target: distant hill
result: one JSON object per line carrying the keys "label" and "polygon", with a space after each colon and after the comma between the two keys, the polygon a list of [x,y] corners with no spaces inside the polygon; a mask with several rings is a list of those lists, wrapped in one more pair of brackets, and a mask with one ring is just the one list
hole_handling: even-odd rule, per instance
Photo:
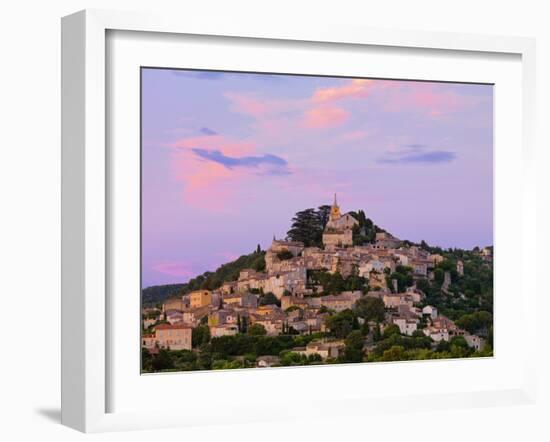
{"label": "distant hill", "polygon": [[168,298],[187,293],[195,290],[202,289],[213,290],[220,287],[224,282],[237,280],[241,270],[251,268],[260,271],[265,270],[265,252],[258,246],[255,251],[247,255],[243,255],[231,262],[222,265],[213,272],[208,271],[190,280],[186,283],[180,284],[161,285],[148,287],[142,290],[142,305],[146,307],[155,305],[163,302]]}
{"label": "distant hill", "polygon": [[157,303],[161,303],[168,298],[175,296],[182,291],[187,284],[170,284],[168,285],[163,285],[151,286],[146,288],[142,290],[142,302],[143,306],[153,306],[157,304]]}

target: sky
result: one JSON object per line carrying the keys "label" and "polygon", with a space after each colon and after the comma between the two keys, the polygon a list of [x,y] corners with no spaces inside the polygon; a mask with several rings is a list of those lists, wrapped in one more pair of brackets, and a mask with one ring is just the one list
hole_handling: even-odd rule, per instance
{"label": "sky", "polygon": [[400,238],[446,247],[470,248],[493,244],[493,85],[221,72],[142,68],[142,286],[183,282],[253,250],[260,244],[263,249],[268,248],[273,237],[284,238],[296,211],[332,203],[335,192],[342,212],[361,209],[378,225]]}

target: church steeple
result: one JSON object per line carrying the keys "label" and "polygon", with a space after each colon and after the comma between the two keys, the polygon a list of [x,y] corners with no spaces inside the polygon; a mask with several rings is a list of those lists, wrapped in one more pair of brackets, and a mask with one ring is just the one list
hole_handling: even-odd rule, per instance
{"label": "church steeple", "polygon": [[337,197],[335,192],[334,196],[334,200],[330,213],[329,220],[333,221],[339,219],[341,216],[340,209],[337,203]]}

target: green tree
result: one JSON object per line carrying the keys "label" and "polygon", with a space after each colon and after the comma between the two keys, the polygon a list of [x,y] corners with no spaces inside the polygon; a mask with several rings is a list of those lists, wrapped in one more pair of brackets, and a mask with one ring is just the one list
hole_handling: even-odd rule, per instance
{"label": "green tree", "polygon": [[456,336],[450,339],[450,348],[451,356],[455,358],[467,357],[473,352],[468,345],[464,337],[460,336]]}
{"label": "green tree", "polygon": [[351,331],[355,329],[359,329],[359,324],[357,318],[352,310],[347,309],[340,312],[330,316],[326,318],[325,323],[327,327],[336,338],[345,338]]}
{"label": "green tree", "polygon": [[260,296],[259,301],[259,305],[275,305],[280,306],[280,302],[278,298],[271,292],[269,292],[265,294]]}
{"label": "green tree", "polygon": [[352,362],[350,363],[361,362],[363,359],[363,349],[364,339],[360,331],[355,330],[348,335],[345,340],[345,345],[346,345],[343,356],[343,362]]}
{"label": "green tree", "polygon": [[493,317],[491,313],[484,311],[478,311],[470,314],[466,314],[462,316],[456,321],[456,325],[464,329],[473,334],[478,334],[487,335],[488,332],[493,323]]}
{"label": "green tree", "polygon": [[267,333],[265,327],[261,324],[256,323],[251,325],[248,329],[248,334],[252,336],[265,336]]}
{"label": "green tree", "polygon": [[152,359],[151,364],[153,371],[157,372],[166,370],[174,368],[174,364],[171,356],[169,350],[163,348],[159,350],[157,355]]}
{"label": "green tree", "polygon": [[397,266],[395,272],[391,273],[390,275],[386,276],[386,280],[388,287],[391,287],[393,292],[393,286],[392,281],[393,279],[397,280],[398,290],[400,292],[406,291],[406,288],[412,286],[413,284],[412,268],[404,266]]}
{"label": "green tree", "polygon": [[365,321],[369,321],[382,322],[385,318],[385,308],[384,303],[381,299],[372,297],[362,297],[355,303],[354,310],[357,315],[358,316],[365,319]]}
{"label": "green tree", "polygon": [[141,368],[142,372],[150,372],[153,370],[152,363],[152,358],[151,354],[147,349],[142,347],[141,356]]}
{"label": "green tree", "polygon": [[304,356],[299,353],[288,351],[286,351],[281,353],[280,358],[281,356],[281,365],[286,366],[305,365],[305,364],[307,360]]}
{"label": "green tree", "polygon": [[382,356],[378,359],[381,361],[401,361],[406,360],[406,354],[404,346],[396,345],[394,346],[393,346],[389,349],[383,352]]}
{"label": "green tree", "polygon": [[287,236],[290,240],[303,242],[305,246],[321,246],[323,227],[320,220],[319,215],[313,208],[309,208],[296,213],[292,221],[291,229],[287,232]]}
{"label": "green tree", "polygon": [[324,229],[329,219],[331,208],[331,206],[327,205],[323,205],[318,207],[317,211],[317,215],[321,228]]}
{"label": "green tree", "polygon": [[386,339],[394,335],[400,336],[400,331],[399,327],[395,324],[390,324],[384,329],[383,334],[383,338]]}
{"label": "green tree", "polygon": [[198,347],[209,342],[211,337],[210,332],[209,326],[205,324],[200,324],[192,330],[192,347]]}
{"label": "green tree", "polygon": [[210,347],[208,344],[204,344],[199,347],[198,365],[199,369],[204,370],[208,370],[212,369],[212,355]]}

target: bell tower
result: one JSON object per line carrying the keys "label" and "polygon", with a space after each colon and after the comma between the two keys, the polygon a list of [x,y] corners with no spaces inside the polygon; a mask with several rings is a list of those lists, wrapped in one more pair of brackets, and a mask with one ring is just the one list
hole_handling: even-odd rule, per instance
{"label": "bell tower", "polygon": [[340,209],[337,203],[337,202],[336,192],[334,195],[334,200],[333,204],[331,208],[329,219],[330,221],[334,221],[340,218],[341,214]]}

